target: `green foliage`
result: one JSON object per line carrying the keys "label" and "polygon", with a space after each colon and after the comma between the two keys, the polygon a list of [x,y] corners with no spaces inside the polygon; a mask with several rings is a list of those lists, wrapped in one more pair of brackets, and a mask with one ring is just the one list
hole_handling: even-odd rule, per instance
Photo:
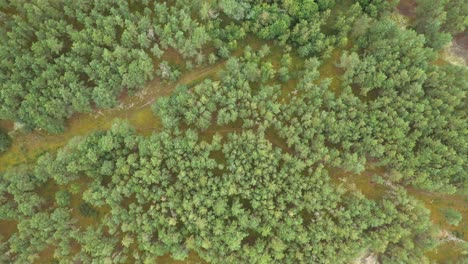
{"label": "green foliage", "polygon": [[[399,88],[402,89],[412,83],[421,83],[425,78],[425,71],[428,67],[428,62],[435,58],[431,50],[423,48],[424,42],[423,38],[412,31],[408,30],[400,30],[391,20],[381,20],[371,26],[365,35],[361,36],[357,41],[358,52],[363,57],[362,61],[357,61],[357,58],[350,57],[348,63],[347,71],[344,76],[346,81],[352,75],[355,77],[352,83],[360,86],[360,93],[364,95],[376,88],[395,90]],[[389,64],[392,62],[399,62],[396,64]],[[347,81],[344,85],[348,85]]]}
{"label": "green foliage", "polygon": [[11,144],[11,140],[7,133],[5,132],[0,128],[0,153],[6,150]]}
{"label": "green foliage", "polygon": [[86,202],[84,202],[80,204],[78,208],[80,212],[83,216],[90,217],[97,217],[98,215],[98,211],[92,207],[93,206]]}
{"label": "green foliage", "polygon": [[363,153],[368,153],[393,167],[405,176],[405,181],[426,189],[453,192],[455,185],[464,189],[468,181],[464,169],[464,154],[467,150],[465,144],[460,144],[460,136],[466,132],[466,125],[461,98],[465,98],[467,89],[466,68],[454,66],[435,67],[427,63],[435,58],[432,50],[424,47],[424,40],[413,31],[400,29],[390,21],[382,20],[376,23],[362,36],[357,41],[357,53],[344,53],[339,66],[346,70],[343,76],[343,87],[351,86],[353,91],[367,108],[365,115],[362,119],[367,120],[368,128],[354,131],[362,140]]}
{"label": "green foliage", "polygon": [[[149,3],[149,1],[136,1],[142,12],[132,8],[133,4],[122,2],[102,1],[85,4],[75,1],[65,1],[59,4],[55,1],[43,1],[35,0],[27,3],[15,2],[2,4],[0,8],[2,16],[0,31],[1,40],[0,49],[0,90],[0,118],[12,120],[25,124],[28,128],[41,128],[53,133],[63,132],[65,121],[75,113],[90,112],[94,107],[107,108],[116,106],[116,97],[124,91],[133,93],[154,77],[154,64],[158,68],[169,63],[161,59],[167,50],[175,51],[186,60],[199,66],[206,62],[202,50],[210,41],[216,41],[218,47],[223,46],[222,34],[231,34],[222,32],[218,20],[200,24],[196,18],[192,18],[192,6],[183,1],[170,6],[165,3]],[[180,70],[172,69],[162,69],[161,77],[174,81],[180,76]]]}
{"label": "green foliage", "polygon": [[[82,5],[70,0],[60,4],[50,1],[32,1],[25,4],[19,2],[10,4],[6,22],[2,24],[2,33],[9,32],[0,47],[0,57],[2,57],[0,80],[2,92],[0,99],[1,104],[0,117],[16,120],[32,127],[40,127],[55,133],[63,131],[63,121],[76,112],[87,112],[91,110],[91,105],[95,104],[100,107],[109,107],[115,105],[115,97],[125,88],[136,90],[152,77],[152,63],[150,58],[145,52],[146,44],[135,40],[146,35],[147,28],[139,18],[130,12],[127,5],[122,3],[118,5],[107,2],[100,4]],[[122,26],[126,28],[119,37]]]}
{"label": "green foliage", "polygon": [[425,35],[428,46],[438,50],[446,44],[451,41],[453,35],[464,31],[468,25],[468,19],[467,15],[468,11],[468,5],[466,1],[454,0],[417,0],[416,17],[416,21],[414,27],[416,31]]}
{"label": "green foliage", "polygon": [[448,208],[442,211],[442,212],[447,222],[451,225],[458,226],[460,222],[461,222],[463,217],[462,217],[461,213],[452,208]]}
{"label": "green foliage", "polygon": [[59,207],[66,207],[70,205],[71,198],[71,194],[67,191],[63,190],[59,190],[55,195],[55,198],[56,202]]}
{"label": "green foliage", "polygon": [[385,0],[358,0],[357,2],[362,6],[364,11],[370,16],[372,17],[376,17],[382,13],[386,11],[390,11],[394,8],[395,8],[399,1],[397,0],[389,0],[391,1]]}
{"label": "green foliage", "polygon": [[417,1],[417,5],[416,12],[418,18],[415,25],[415,30],[425,35],[427,42],[428,46],[438,50],[446,44],[451,41],[451,35],[448,33],[442,32],[442,26],[446,19],[447,14],[445,10],[445,4],[449,1],[445,0],[439,1],[431,0],[427,1],[426,0],[422,1]]}
{"label": "green foliage", "polygon": [[[431,223],[429,211],[401,187],[408,184],[431,191],[451,192],[467,187],[466,162],[467,145],[464,139],[468,130],[465,107],[468,75],[466,68],[451,65],[435,66],[436,51],[428,47],[441,47],[448,36],[466,28],[466,19],[461,18],[464,9],[456,10],[447,3],[461,4],[459,0],[420,3],[414,31],[400,28],[384,15],[395,7],[396,1],[357,1],[353,4],[330,0],[242,1],[98,1],[94,3],[38,1],[1,3],[0,24],[0,117],[18,121],[30,128],[42,127],[51,132],[61,132],[66,119],[74,113],[114,106],[121,91],[135,92],[156,74],[162,80],[177,81],[185,70],[219,61],[225,66],[218,75],[186,85],[180,85],[168,96],[159,98],[151,108],[164,127],[149,136],[141,136],[127,121],[114,121],[111,129],[76,138],[55,153],[45,153],[33,164],[19,166],[0,174],[0,220],[14,221],[17,227],[11,236],[0,238],[0,261],[15,263],[54,261],[66,263],[154,263],[159,256],[170,254],[174,259],[185,260],[191,250],[210,263],[349,263],[365,251],[376,253],[381,263],[426,263],[425,251],[436,246],[438,231]],[[387,186],[379,198],[370,199],[346,184],[338,184],[329,172],[338,169],[357,174],[363,172],[370,161],[386,168],[388,172],[375,177],[377,183]],[[245,38],[254,35],[267,42],[257,51],[245,45]],[[459,212],[449,209],[443,212],[449,224],[458,225],[463,219]],[[329,71],[330,65],[341,77],[323,78],[320,73]],[[0,132],[0,152],[10,140]],[[332,55],[341,54],[339,61],[321,62]],[[258,39],[248,38],[256,48]],[[52,259],[41,259],[52,251]]]}
{"label": "green foliage", "polygon": [[[78,168],[83,168],[82,174],[93,181],[83,195],[84,202],[78,208],[84,216],[97,216],[96,207],[104,205],[109,206],[111,211],[99,227],[80,230],[71,222],[64,209],[57,209],[50,215],[63,214],[60,222],[46,221],[50,214],[43,212],[20,219],[18,235],[7,240],[8,249],[14,248],[31,232],[35,232],[33,242],[21,242],[24,246],[12,260],[18,261],[38,253],[49,244],[59,242],[64,248],[55,252],[62,260],[73,259],[82,261],[102,259],[117,255],[123,259],[129,252],[116,246],[117,241],[103,234],[103,227],[113,237],[121,237],[124,248],[134,241],[143,259],[171,253],[174,258],[185,259],[189,250],[193,250],[206,260],[215,263],[260,263],[267,261],[293,263],[324,262],[348,262],[365,247],[380,252],[388,258],[395,258],[393,251],[401,252],[404,246],[411,242],[411,236],[427,232],[428,212],[401,190],[389,193],[390,197],[381,201],[371,201],[360,195],[339,190],[331,184],[326,168],[321,164],[312,169],[300,158],[276,147],[262,134],[249,129],[239,133],[230,133],[223,137],[216,135],[209,142],[202,140],[193,129],[182,133],[175,130],[156,133],[148,138],[139,137],[124,123],[115,123],[110,131],[95,133],[67,147],[69,155],[60,157],[55,161],[64,164],[78,162]],[[73,254],[65,249],[72,238],[81,246],[81,252]],[[415,244],[406,259],[422,259],[421,248]],[[101,164],[107,161],[114,163],[111,175],[102,171]],[[95,152],[93,160],[86,157]]]}
{"label": "green foliage", "polygon": [[246,14],[250,7],[249,1],[224,0],[220,0],[218,4],[219,8],[227,15],[232,17],[237,20],[240,20],[244,18]]}
{"label": "green foliage", "polygon": [[449,0],[445,6],[447,14],[447,18],[445,22],[442,27],[442,30],[451,34],[454,35],[458,33],[464,32],[468,26],[468,3],[463,0]]}
{"label": "green foliage", "polygon": [[39,258],[37,252],[44,251],[49,244],[56,244],[57,248],[56,252],[58,257],[62,257],[62,253],[69,251],[69,247],[71,242],[73,226],[74,221],[71,218],[70,212],[65,209],[59,208],[49,212],[40,212],[18,223],[17,230],[25,230],[11,237],[8,242],[10,246],[8,255],[15,256],[14,261],[17,263],[28,263],[33,262]]}
{"label": "green foliage", "polygon": [[[380,253],[389,262],[399,258],[409,262],[425,258],[421,254],[427,243],[421,245],[414,242],[414,236],[425,236],[429,225],[428,212],[401,190],[391,192],[389,198],[379,201],[371,201],[352,193],[344,193],[332,186],[325,166],[341,166],[358,172],[362,170],[362,160],[357,161],[347,142],[355,133],[351,130],[349,135],[343,134],[343,127],[351,125],[338,113],[349,113],[349,117],[357,114],[345,109],[348,105],[359,109],[358,100],[349,93],[338,101],[327,90],[327,82],[317,83],[319,62],[315,59],[307,60],[303,75],[297,86],[299,93],[287,104],[277,104],[279,89],[268,84],[276,74],[262,56],[265,52],[254,52],[247,48],[243,58],[228,60],[220,82],[207,80],[193,87],[179,87],[176,93],[169,97],[160,99],[154,108],[168,129],[147,138],[139,137],[127,123],[116,122],[110,131],[97,133],[72,143],[54,158],[45,156],[39,166],[47,161],[49,169],[41,177],[56,177],[58,182],[65,184],[74,179],[75,174],[86,175],[92,182],[83,194],[84,203],[78,209],[85,215],[97,215],[94,207],[109,206],[112,212],[103,223],[112,235],[127,237],[124,241],[128,246],[128,237],[135,236],[135,243],[145,259],[171,252],[173,257],[184,259],[190,249],[211,262],[240,262],[259,263],[263,261],[284,262],[330,261],[341,262],[349,261],[365,247]],[[78,240],[89,255],[76,255],[72,257],[85,260],[89,257],[94,259],[115,254],[112,240],[94,248],[90,247],[101,235],[90,229],[87,238]],[[236,124],[240,119],[245,132],[212,137],[210,141],[203,141],[192,128],[181,133],[180,126],[195,126],[202,131],[214,125]],[[270,128],[277,130],[280,137],[286,139],[292,151],[286,151],[272,144],[264,133]],[[317,123],[317,116],[326,111],[333,121]],[[328,135],[329,143],[324,140],[323,134]],[[331,238],[339,243],[329,244]],[[37,249],[29,247],[32,253]]]}

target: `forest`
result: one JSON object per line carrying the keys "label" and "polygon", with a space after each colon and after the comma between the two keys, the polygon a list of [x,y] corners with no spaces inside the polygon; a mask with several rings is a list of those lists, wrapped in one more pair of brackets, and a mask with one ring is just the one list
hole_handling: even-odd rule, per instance
{"label": "forest", "polygon": [[0,263],[415,263],[467,263],[468,255],[468,113],[466,108],[468,85],[468,2],[461,0],[289,0],[281,1],[247,0],[147,0],[107,1],[62,0],[0,1]]}

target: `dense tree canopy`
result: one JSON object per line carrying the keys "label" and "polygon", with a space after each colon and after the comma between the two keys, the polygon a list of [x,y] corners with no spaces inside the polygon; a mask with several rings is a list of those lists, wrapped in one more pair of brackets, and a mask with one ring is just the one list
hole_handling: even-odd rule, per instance
{"label": "dense tree canopy", "polygon": [[[178,1],[176,5],[170,6],[164,2],[151,4],[146,1],[125,2],[101,1],[90,3],[83,1],[32,1],[25,3],[16,0],[10,3],[1,1],[0,6],[0,55],[2,59],[0,63],[0,118],[13,120],[27,125],[33,128],[43,128],[55,134],[64,130],[64,121],[74,113],[91,111],[93,107],[107,108],[115,105],[117,96],[123,91],[133,92],[141,87],[156,74],[164,78],[176,79],[179,74],[162,55],[169,49],[173,49],[188,61],[192,60],[198,65],[205,63],[205,55],[200,52],[205,44],[212,39],[220,42],[224,34],[219,27],[219,20],[202,25],[190,16],[195,4],[186,4],[191,1]],[[161,69],[155,73],[154,67]]]}
{"label": "dense tree canopy", "polygon": [[[244,38],[248,31],[263,39],[276,39],[284,44],[293,45],[301,56],[328,54],[335,44],[346,44],[346,35],[354,21],[363,12],[360,3],[365,11],[375,15],[389,8],[385,1],[368,3],[364,1],[355,4],[348,14],[341,14],[329,24],[331,9],[336,5],[335,1],[285,1],[281,3],[259,3],[255,1],[218,1],[220,3],[179,0],[173,4],[145,1],[132,1],[128,2],[102,1],[91,3],[80,1],[64,1],[60,3],[55,1],[5,2],[0,3],[1,34],[0,55],[0,81],[1,85],[0,102],[0,118],[13,120],[33,128],[43,128],[50,132],[63,132],[65,120],[77,112],[88,112],[95,108],[108,108],[116,105],[116,97],[124,91],[132,93],[157,75],[174,81],[180,74],[180,67],[167,60],[174,50],[186,61],[184,68],[191,70],[194,66],[216,61],[218,55],[227,59],[231,50],[237,48],[237,40]],[[219,12],[229,17],[230,25],[222,21]],[[322,27],[334,28],[329,34],[321,31]],[[199,18],[191,15],[195,10],[199,11]],[[206,49],[208,43],[218,52]]]}
{"label": "dense tree canopy", "polygon": [[417,31],[425,35],[427,41],[427,45],[435,49],[439,49],[449,42],[451,41],[453,35],[465,31],[468,24],[468,4],[462,0],[416,0],[417,5],[416,10],[417,17],[414,27]]}
{"label": "dense tree canopy", "polygon": [[450,185],[467,186],[466,164],[465,155],[468,151],[466,142],[460,142],[460,138],[466,138],[467,124],[464,98],[468,89],[467,71],[465,67],[449,66],[434,67],[430,62],[435,59],[432,49],[424,48],[424,39],[412,31],[400,31],[393,22],[383,20],[370,28],[368,32],[358,39],[358,53],[344,54],[341,60],[341,67],[346,69],[343,78],[343,86],[351,86],[364,104],[368,107],[366,120],[375,120],[366,134],[364,130],[354,131],[366,138],[379,141],[376,149],[374,144],[365,147],[364,151],[371,154],[392,166],[404,176],[406,181],[410,181],[420,187],[431,189],[450,189]]}
{"label": "dense tree canopy", "polygon": [[[464,193],[468,187],[466,94],[468,90],[467,67],[441,63],[439,51],[454,35],[466,29],[466,3],[457,0],[416,1],[416,17],[404,27],[396,23],[393,13],[398,1],[374,0],[298,0],[276,1],[242,0],[195,1],[184,0],[164,1],[133,0],[125,1],[0,1],[0,119],[14,121],[14,126],[59,133],[64,131],[66,122],[72,115],[116,106],[120,94],[134,93],[156,78],[142,95],[167,95],[146,100],[131,114],[153,113],[156,118],[144,118],[134,125],[124,120],[113,121],[111,128],[74,138],[55,151],[38,150],[38,158],[8,169],[0,167],[0,263],[157,263],[161,256],[169,255],[175,260],[185,260],[192,252],[210,263],[348,263],[370,254],[382,263],[429,263],[426,252],[441,243],[440,227],[447,224],[462,243],[464,212],[450,207],[430,211],[413,194],[419,189],[430,195]],[[11,138],[25,132],[0,130],[0,155],[9,148]],[[352,180],[353,174],[363,178],[366,184],[380,191],[370,195]],[[152,133],[140,134],[139,124],[150,122]],[[371,165],[379,169],[371,178],[367,170]],[[434,213],[443,220],[434,222]],[[184,75],[196,67],[201,69]]]}
{"label": "dense tree canopy", "polygon": [[[382,252],[382,259],[406,257],[410,260],[421,258],[421,245],[416,244],[417,250],[405,251],[397,255],[390,252],[404,250],[403,244],[413,244],[411,237],[427,230],[428,224],[428,213],[401,189],[390,190],[388,198],[378,201],[371,201],[356,193],[349,192],[332,186],[325,167],[321,165],[310,167],[300,159],[276,147],[263,135],[248,129],[241,133],[230,133],[225,136],[215,135],[207,142],[195,131],[175,132],[160,132],[146,139],[137,135],[127,123],[116,122],[110,131],[98,133],[73,142],[53,156],[47,155],[40,158],[34,169],[25,168],[2,175],[2,197],[13,196],[15,201],[9,200],[1,206],[2,218],[19,220],[17,232],[6,241],[5,254],[17,262],[30,261],[49,245],[56,245],[54,256],[63,260],[85,261],[89,259],[120,262],[130,257],[148,261],[169,252],[175,259],[183,259],[191,249],[208,261],[216,263],[272,263],[344,262],[353,259],[365,249]],[[82,195],[73,193],[94,208],[110,208],[98,226],[82,229],[71,216],[69,207],[70,193],[59,191],[51,198],[40,195],[31,195],[31,191],[52,180],[63,187],[80,180],[80,176],[89,178],[90,183]],[[82,250],[75,254],[70,246],[79,243]],[[57,207],[47,205],[47,199],[55,199]],[[132,243],[136,244],[130,253],[129,248]]]}
{"label": "dense tree canopy", "polygon": [[[126,4],[112,4],[112,1],[103,1],[93,4],[86,4],[73,1],[66,1],[62,4],[52,1],[33,1],[28,3],[16,2],[2,4],[4,20],[1,29],[2,40],[0,46],[1,66],[0,77],[1,87],[0,100],[1,104],[0,117],[16,120],[33,127],[41,127],[53,132],[63,131],[63,121],[73,113],[90,111],[93,104],[103,108],[115,105],[115,96],[125,88],[131,90],[142,86],[153,74],[151,58],[142,50],[148,47],[150,41],[145,37],[150,24],[131,13]],[[137,43],[138,35],[145,41]]]}

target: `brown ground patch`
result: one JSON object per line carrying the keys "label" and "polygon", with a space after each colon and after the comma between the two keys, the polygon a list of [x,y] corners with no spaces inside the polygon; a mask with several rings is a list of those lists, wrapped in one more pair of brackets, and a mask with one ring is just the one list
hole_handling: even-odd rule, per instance
{"label": "brown ground patch", "polygon": [[454,36],[453,43],[452,52],[457,56],[463,59],[465,63],[465,65],[468,64],[468,32],[466,31],[465,31]]}
{"label": "brown ground patch", "polygon": [[416,4],[414,0],[401,0],[397,6],[397,8],[401,14],[410,18],[415,18],[416,14],[415,13]]}

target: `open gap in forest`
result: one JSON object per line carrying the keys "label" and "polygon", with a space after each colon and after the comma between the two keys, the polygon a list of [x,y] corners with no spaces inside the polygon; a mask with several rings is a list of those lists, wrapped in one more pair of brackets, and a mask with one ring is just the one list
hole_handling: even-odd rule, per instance
{"label": "open gap in forest", "polygon": [[279,136],[278,135],[275,130],[274,128],[268,128],[265,133],[265,137],[270,143],[276,147],[279,147],[283,152],[295,155],[295,154],[292,148],[289,147],[284,139]]}
{"label": "open gap in forest", "polygon": [[342,14],[346,13],[356,1],[346,0],[340,0],[339,3],[336,3],[331,10],[330,14],[325,23],[321,28],[321,32],[327,35],[333,35],[337,33],[332,30],[332,26],[334,26],[334,22],[336,18],[337,17]]}
{"label": "open gap in forest", "polygon": [[339,168],[328,168],[329,175],[333,184],[337,185],[344,184],[348,189],[358,191],[360,192],[369,199],[378,200],[382,199],[389,188],[377,183],[373,181],[373,176],[378,175],[382,175],[386,172],[384,167],[379,167],[373,166],[368,164],[365,171],[359,174],[354,174]]}
{"label": "open gap in forest", "polygon": [[330,58],[327,59],[323,62],[318,69],[320,74],[319,82],[329,78],[331,81],[329,88],[332,91],[338,96],[341,92],[341,83],[340,76],[344,73],[343,69],[337,66],[340,60],[343,50],[341,49],[335,48],[331,54]]}
{"label": "open gap in forest", "polygon": [[33,263],[41,264],[39,263],[45,263],[50,262],[48,263],[53,263],[55,258],[54,257],[54,253],[57,247],[54,245],[48,244],[43,250],[38,253]]}
{"label": "open gap in forest", "polygon": [[[28,133],[17,132],[12,138],[12,144],[9,150],[0,155],[1,171],[20,163],[30,163],[36,160],[39,155],[47,151],[52,151],[64,145],[72,138],[76,136],[85,135],[100,130],[107,130],[111,127],[112,121],[116,118],[128,119],[136,128],[136,130],[144,135],[149,135],[154,131],[158,131],[161,127],[161,120],[153,114],[151,110],[151,105],[157,98],[170,95],[177,84],[187,84],[202,80],[208,76],[217,79],[217,72],[223,67],[224,63],[220,61],[216,64],[208,67],[198,69],[186,74],[175,84],[165,84],[156,79],[150,82],[133,96],[125,95],[121,97],[120,105],[110,109],[104,109],[91,113],[74,114],[67,122],[66,127],[66,131],[61,135],[50,134],[40,130],[36,130]],[[1,126],[13,129],[13,122],[2,120]]]}
{"label": "open gap in forest", "polygon": [[18,221],[14,220],[0,220],[0,238],[1,236],[2,240],[7,241],[18,229],[17,227]]}
{"label": "open gap in forest", "polygon": [[223,125],[218,125],[217,122],[217,116],[215,113],[212,117],[211,126],[204,130],[200,133],[200,139],[210,142],[212,141],[213,135],[218,134],[219,134],[224,137],[228,135],[226,134],[232,133],[236,133],[241,132],[245,129],[242,128],[243,124],[243,123],[240,118],[237,118],[235,122],[231,122],[227,124]]}
{"label": "open gap in forest", "polygon": [[411,19],[414,19],[416,16],[415,9],[417,5],[415,1],[413,0],[400,0],[397,6],[397,10],[403,15]]}
{"label": "open gap in forest", "polygon": [[[466,221],[468,217],[468,207],[466,206],[468,203],[468,196],[463,193],[450,194],[446,194],[434,193],[422,190],[417,189],[413,187],[407,187],[408,193],[419,200],[424,202],[426,208],[430,210],[431,214],[431,218],[433,223],[441,227],[441,228],[459,236],[462,240],[468,241],[468,231]],[[461,213],[463,220],[459,225],[455,226],[448,223],[443,211],[449,208],[451,208]]]}
{"label": "open gap in forest", "polygon": [[250,228],[247,230],[248,234],[242,241],[241,244],[242,245],[254,246],[257,240],[257,239],[261,237],[261,234],[253,229]]}

